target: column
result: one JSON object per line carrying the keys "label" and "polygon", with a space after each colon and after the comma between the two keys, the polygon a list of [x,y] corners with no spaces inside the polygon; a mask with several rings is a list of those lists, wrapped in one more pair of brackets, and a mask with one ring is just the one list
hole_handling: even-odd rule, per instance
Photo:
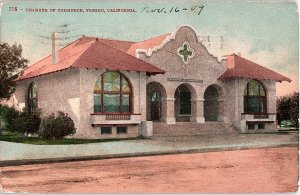
{"label": "column", "polygon": [[219,101],[218,99],[218,106],[219,112],[218,117],[218,121],[221,121],[225,123],[228,123],[228,117],[226,115],[226,101],[224,99],[220,99]]}
{"label": "column", "polygon": [[200,123],[204,123],[205,122],[204,113],[204,99],[191,99],[192,107],[192,114],[190,120],[192,122]]}
{"label": "column", "polygon": [[167,98],[162,100],[163,106],[162,104],[163,116],[163,120],[168,124],[175,124],[176,120],[175,122],[175,117],[174,108],[175,98]]}

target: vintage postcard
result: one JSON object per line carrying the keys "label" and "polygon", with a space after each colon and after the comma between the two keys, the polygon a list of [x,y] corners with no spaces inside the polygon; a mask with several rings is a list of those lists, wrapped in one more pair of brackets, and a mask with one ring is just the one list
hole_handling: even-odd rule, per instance
{"label": "vintage postcard", "polygon": [[5,193],[200,193],[261,193],[296,192],[298,188],[298,175],[299,61],[299,8],[295,1],[150,1],[19,1],[1,0],[0,5],[0,192]]}

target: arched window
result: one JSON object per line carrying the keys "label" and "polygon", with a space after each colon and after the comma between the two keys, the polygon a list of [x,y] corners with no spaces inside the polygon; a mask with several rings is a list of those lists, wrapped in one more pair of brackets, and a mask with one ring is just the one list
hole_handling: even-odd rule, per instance
{"label": "arched window", "polygon": [[97,113],[101,112],[102,113],[131,113],[131,100],[132,90],[130,85],[127,79],[123,75],[118,72],[105,72],[98,78],[95,84],[94,91],[94,112]]}
{"label": "arched window", "polygon": [[244,112],[247,113],[257,114],[262,113],[266,113],[267,111],[266,91],[262,83],[256,80],[251,80],[253,81],[248,82],[244,91]]}
{"label": "arched window", "polygon": [[37,87],[35,83],[36,82],[32,82],[29,86],[28,91],[28,108],[29,112],[30,112],[36,109],[37,107]]}

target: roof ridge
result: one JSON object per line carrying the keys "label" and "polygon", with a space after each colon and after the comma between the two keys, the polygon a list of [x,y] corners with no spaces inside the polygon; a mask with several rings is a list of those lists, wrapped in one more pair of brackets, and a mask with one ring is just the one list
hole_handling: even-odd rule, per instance
{"label": "roof ridge", "polygon": [[107,38],[96,37],[96,39],[100,39],[112,41],[120,41],[125,42],[138,43],[138,42],[126,40],[121,40],[117,39]]}
{"label": "roof ridge", "polygon": [[[98,41],[97,39],[96,42],[97,42],[104,45],[117,50],[120,52],[121,52],[127,55],[128,56],[130,56],[130,58],[134,58],[142,62],[145,62],[145,61],[138,58],[136,58],[136,57],[131,55],[126,52],[123,51],[119,49],[106,44]],[[155,65],[151,64],[148,62],[145,63],[147,63],[153,66],[154,66],[159,69],[163,71],[164,73],[165,71]]]}
{"label": "roof ridge", "polygon": [[76,67],[74,66],[79,60],[80,59],[81,59],[84,54],[91,48],[91,46],[97,43],[97,38],[94,43],[90,44],[86,50],[82,53],[78,59],[76,59],[76,61],[71,65],[69,66],[72,68]]}
{"label": "roof ridge", "polygon": [[151,38],[145,39],[141,41],[135,43],[140,43],[151,40],[157,38],[164,36],[170,35],[173,33],[167,33],[165,34],[159,35]]}
{"label": "roof ridge", "polygon": [[115,41],[126,42],[137,43],[137,42],[129,40],[124,40],[109,38],[107,38],[95,36],[88,36],[84,35],[82,36],[86,38],[99,39],[111,41]]}

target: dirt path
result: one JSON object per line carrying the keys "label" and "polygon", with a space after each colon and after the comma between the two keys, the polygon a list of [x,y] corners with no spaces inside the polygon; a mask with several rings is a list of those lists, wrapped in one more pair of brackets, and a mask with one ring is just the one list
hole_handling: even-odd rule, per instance
{"label": "dirt path", "polygon": [[157,156],[129,158],[73,162],[67,163],[60,163],[2,167],[0,167],[2,173],[1,184],[5,190],[14,192],[61,193],[164,193],[170,193],[229,192],[283,192],[287,191],[292,192],[297,190],[298,170],[298,148],[294,147],[258,149],[231,151]]}

